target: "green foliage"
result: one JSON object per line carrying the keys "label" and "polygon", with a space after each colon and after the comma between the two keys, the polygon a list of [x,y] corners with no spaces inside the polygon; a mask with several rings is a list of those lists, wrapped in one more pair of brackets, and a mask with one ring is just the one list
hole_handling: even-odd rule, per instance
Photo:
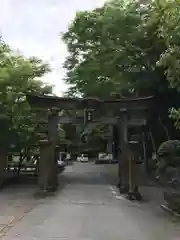
{"label": "green foliage", "polygon": [[[64,64],[67,74],[65,80],[70,86],[68,93],[71,96],[75,95],[90,96],[97,96],[107,98],[113,94],[118,94],[122,97],[152,95],[156,96],[160,93],[165,96],[170,93],[176,96],[180,89],[180,24],[180,1],[174,0],[164,0],[146,1],[142,4],[138,1],[110,0],[103,7],[88,11],[78,12],[75,18],[69,27],[68,31],[62,34],[62,38],[67,46],[69,53]],[[172,109],[170,116],[175,122],[176,128],[180,129],[180,115],[179,110]]]}
{"label": "green foliage", "polygon": [[67,45],[69,53],[64,66],[67,70],[67,78],[64,80],[71,86],[70,93],[80,93],[84,95],[99,96],[109,97],[112,92],[128,95],[135,94],[143,95],[166,91],[168,88],[168,84],[164,79],[164,72],[162,67],[156,64],[159,59],[161,54],[166,50],[166,45],[164,41],[158,33],[161,16],[156,9],[157,7],[155,3],[151,4],[140,5],[138,2],[132,1],[113,0],[105,4],[102,8],[98,8],[92,11],[79,12],[70,26],[67,32],[63,34],[63,39]]}
{"label": "green foliage", "polygon": [[103,124],[97,123],[88,123],[84,128],[81,135],[81,140],[86,139],[89,145],[96,147],[99,146],[101,149],[107,141],[107,140],[109,136],[109,131],[108,126]]}
{"label": "green foliage", "polygon": [[180,129],[180,109],[178,109],[172,108],[170,111],[170,115],[169,116],[174,120],[174,124],[177,129]]}
{"label": "green foliage", "polygon": [[[159,6],[159,13],[160,11],[162,17],[160,22],[159,31],[159,36],[163,38],[166,44],[166,50],[161,56],[161,60],[160,58],[159,64],[164,66],[166,75],[171,87],[176,89],[179,93],[180,89],[180,40],[179,42],[180,34],[180,27],[179,23],[180,19],[180,2],[175,0],[171,1],[162,1],[162,2]],[[180,129],[180,123],[179,125],[180,117],[180,110],[178,109],[174,109],[174,107],[171,111],[170,116],[175,121],[175,125],[177,129]]]}
{"label": "green foliage", "polygon": [[50,69],[48,65],[35,57],[27,58],[10,49],[2,40],[0,43],[0,113],[1,111],[0,124],[1,128],[0,135],[0,140],[1,148],[4,147],[8,149],[12,148],[22,153],[27,152],[31,146],[36,144],[39,138],[39,133],[40,129],[38,123],[39,118],[46,115],[40,111],[37,113],[31,109],[26,99],[26,93],[36,93],[42,95],[52,93],[52,89],[51,86],[46,86],[43,82],[39,80],[44,74],[50,71]]}

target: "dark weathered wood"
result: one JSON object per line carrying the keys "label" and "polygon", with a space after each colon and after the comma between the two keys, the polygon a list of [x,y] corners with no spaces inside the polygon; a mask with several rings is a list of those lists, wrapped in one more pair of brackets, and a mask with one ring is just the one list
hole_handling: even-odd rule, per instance
{"label": "dark weathered wood", "polygon": [[[27,95],[27,99],[31,106],[38,108],[49,109],[48,124],[48,142],[46,146],[44,145],[41,146],[41,164],[43,164],[43,157],[44,159],[44,166],[41,166],[43,172],[42,174],[44,177],[44,185],[44,189],[50,188],[54,187],[57,180],[57,175],[56,171],[57,159],[55,152],[57,140],[57,129],[58,123],[67,123],[84,124],[84,117],[58,116],[58,110],[90,109],[94,110],[93,111],[93,115],[91,124],[95,127],[97,123],[102,123],[110,125],[119,125],[120,135],[120,144],[121,154],[119,160],[119,178],[120,182],[123,186],[128,188],[129,173],[128,162],[128,127],[137,127],[146,125],[150,114],[150,109],[154,107],[154,100],[152,96],[143,98],[130,99],[108,100],[91,99],[75,98],[63,98],[52,96],[43,96]],[[109,141],[109,145],[111,144]]]}
{"label": "dark weathered wood", "polygon": [[43,140],[41,141],[40,142],[40,156],[38,164],[38,175],[39,177],[38,182],[39,186],[39,190],[44,192],[48,191],[48,182],[49,168],[49,164],[50,146],[50,142],[47,140]]}
{"label": "dark weathered wood", "polygon": [[27,94],[27,99],[30,105],[34,107],[42,108],[46,108],[46,109],[54,107],[61,109],[67,109],[69,110],[79,108],[81,104],[81,99],[71,98],[66,98],[51,96],[40,96],[29,94],[28,96]]}
{"label": "dark weathered wood", "polygon": [[[59,116],[59,118],[58,122],[62,124],[72,123],[77,124],[83,124],[84,122],[84,118],[82,117],[77,117],[63,116]],[[114,125],[118,123],[118,119],[114,116],[115,117],[96,117],[92,119],[92,123],[96,124],[97,123],[101,123],[109,125]],[[139,118],[133,118],[127,121],[128,125],[129,126],[142,126],[146,125],[146,119],[139,116]]]}
{"label": "dark weathered wood", "polygon": [[55,149],[53,144],[47,140],[45,141],[41,141],[40,146],[40,157],[38,166],[39,168],[39,190],[45,192],[52,191],[56,190],[57,186],[57,172],[58,174],[57,167],[57,160],[55,152]]}
{"label": "dark weathered wood", "polygon": [[122,111],[120,115],[120,146],[121,152],[119,162],[119,173],[120,181],[119,179],[120,185],[121,183],[120,189],[123,189],[124,192],[124,189],[128,190],[129,182],[128,183],[129,177],[129,172],[128,155],[128,126],[127,117],[127,113],[126,111]]}
{"label": "dark weathered wood", "polygon": [[104,103],[104,108],[109,109],[110,109],[114,112],[120,112],[120,109],[126,108],[129,111],[133,110],[132,111],[136,109],[136,111],[143,111],[151,107],[153,103],[153,97],[148,97],[144,98],[128,99],[122,100],[118,100],[114,101],[110,100],[111,101],[105,100]]}
{"label": "dark weathered wood", "polygon": [[48,132],[47,139],[45,140],[40,141],[40,149],[39,170],[39,186],[40,190],[45,192],[48,191],[53,191],[56,189],[57,185],[57,176],[58,170],[57,172],[58,165],[57,167],[56,148],[58,133],[57,129],[58,127],[58,109],[52,109],[49,111],[48,120]]}
{"label": "dark weathered wood", "polygon": [[49,141],[54,143],[56,146],[56,142],[58,137],[58,131],[57,133],[58,127],[59,118],[58,113],[58,109],[54,109],[53,111],[55,112],[52,112],[52,109],[50,113],[49,112],[48,121],[48,137]]}
{"label": "dark weathered wood", "polygon": [[57,163],[56,152],[56,148],[58,137],[58,120],[59,120],[58,116],[58,112],[59,112],[57,108],[53,108],[55,109],[52,109],[48,118],[48,138],[51,144],[50,146],[49,153],[50,153],[49,158],[49,183],[48,181],[49,186],[49,190],[55,190],[57,186],[57,173],[58,175],[57,167],[58,169]]}
{"label": "dark weathered wood", "polygon": [[[69,109],[67,110],[76,109],[81,109],[88,108],[88,99],[78,98],[66,98],[51,96],[42,96],[30,95],[31,94],[27,95],[27,99],[30,104],[30,105],[43,108],[49,108],[56,107],[60,109]],[[153,98],[151,95],[150,97],[140,98],[130,99],[110,100],[97,100],[99,104],[94,104],[94,108],[99,108],[110,109],[114,111],[119,111],[121,107],[122,108],[131,109],[137,108],[135,109],[143,110],[148,108],[152,106],[153,102]]]}
{"label": "dark weathered wood", "polygon": [[149,171],[148,157],[147,154],[147,143],[148,141],[146,139],[146,134],[144,131],[142,134],[142,138],[143,152],[143,158],[145,166],[146,173],[147,172]]}
{"label": "dark weathered wood", "polygon": [[7,152],[5,151],[0,151],[0,186],[1,188],[5,179],[5,169],[7,165],[7,158],[8,160],[7,156]]}

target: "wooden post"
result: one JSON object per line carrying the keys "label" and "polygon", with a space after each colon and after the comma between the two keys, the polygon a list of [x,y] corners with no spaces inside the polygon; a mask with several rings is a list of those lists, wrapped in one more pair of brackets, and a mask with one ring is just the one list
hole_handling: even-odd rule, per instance
{"label": "wooden post", "polygon": [[49,168],[50,172],[49,177],[49,190],[54,191],[56,190],[58,183],[58,169],[56,153],[56,148],[58,137],[58,113],[59,109],[55,108],[52,108],[48,118],[48,138],[51,144],[50,145],[49,154],[50,152],[49,161]]}
{"label": "wooden post", "polygon": [[54,191],[56,190],[58,181],[57,176],[58,171],[57,160],[55,152],[56,150],[57,137],[58,133],[57,131],[58,123],[58,110],[56,109],[51,109],[51,110],[48,115],[48,134],[47,139],[43,140],[40,141],[40,149],[39,170],[39,187],[41,192]]}
{"label": "wooden post", "polygon": [[0,186],[1,188],[3,184],[5,179],[5,170],[7,163],[7,152],[5,151],[0,150]]}
{"label": "wooden post", "polygon": [[129,189],[128,194],[127,196],[129,200],[141,200],[142,198],[142,197],[139,191],[138,180],[137,164],[136,164],[139,156],[138,147],[139,142],[137,141],[129,141],[129,155],[128,153],[129,160]]}
{"label": "wooden post", "polygon": [[142,139],[143,151],[143,155],[145,167],[145,170],[148,174],[149,170],[149,164],[147,154],[147,147],[146,134],[144,131],[142,134]]}
{"label": "wooden post", "polygon": [[114,159],[118,160],[119,150],[118,150],[120,143],[119,144],[120,138],[119,134],[120,136],[119,124],[117,124],[113,126],[113,140],[114,144],[113,148],[114,147],[113,149]]}
{"label": "wooden post", "polygon": [[39,180],[38,178],[39,189],[41,192],[45,192],[48,191],[48,184],[49,166],[49,155],[50,143],[47,139],[40,141],[40,158],[38,164],[38,172]]}
{"label": "wooden post", "polygon": [[128,133],[127,118],[127,114],[126,109],[122,109],[121,111],[120,126],[120,147],[121,151],[119,161],[119,183],[120,191],[121,193],[125,193],[128,192],[129,186],[128,179],[129,181],[129,176],[128,157]]}
{"label": "wooden post", "polygon": [[[107,126],[109,127],[109,131],[108,142],[106,148],[107,155],[108,154],[112,154],[113,152],[113,148],[112,150],[113,144],[113,132],[112,125]],[[111,163],[111,161],[113,160],[109,159],[109,163]]]}
{"label": "wooden post", "polygon": [[118,188],[121,188],[122,183],[121,176],[121,150],[122,152],[121,146],[122,148],[121,143],[121,124],[120,120],[118,126],[116,126],[118,131],[118,146],[116,142],[116,153],[118,161]]}

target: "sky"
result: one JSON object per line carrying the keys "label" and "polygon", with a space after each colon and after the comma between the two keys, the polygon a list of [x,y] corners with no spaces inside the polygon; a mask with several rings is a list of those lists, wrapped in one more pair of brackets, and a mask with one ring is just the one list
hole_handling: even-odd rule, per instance
{"label": "sky", "polygon": [[82,10],[89,10],[103,5],[106,0],[0,0],[0,34],[3,38],[12,48],[17,49],[26,56],[37,56],[49,62],[52,68],[52,72],[43,77],[44,81],[53,85],[54,87],[54,91],[57,95],[61,96],[64,91],[66,91],[68,86],[62,80],[65,75],[65,70],[61,67],[68,53],[65,45],[60,38],[60,32],[65,32],[68,28],[69,23],[72,21],[77,11]]}

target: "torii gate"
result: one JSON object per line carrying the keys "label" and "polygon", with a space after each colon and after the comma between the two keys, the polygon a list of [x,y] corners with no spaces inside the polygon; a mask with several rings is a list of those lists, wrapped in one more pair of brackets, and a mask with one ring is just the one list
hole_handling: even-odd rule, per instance
{"label": "torii gate", "polygon": [[87,115],[87,123],[94,124],[98,122],[111,125],[117,125],[120,133],[120,144],[121,154],[119,154],[119,184],[122,189],[129,189],[128,165],[128,127],[134,127],[145,126],[150,116],[150,111],[153,101],[153,97],[151,96],[143,98],[112,100],[103,100],[91,98],[67,98],[48,96],[27,95],[27,99],[31,107],[47,109],[48,133],[47,138],[40,141],[39,177],[39,189],[44,192],[57,189],[57,161],[56,156],[57,130],[58,123],[82,123],[85,118],[76,118],[59,116],[58,112],[63,109],[65,110],[80,109],[85,111],[85,115]]}

